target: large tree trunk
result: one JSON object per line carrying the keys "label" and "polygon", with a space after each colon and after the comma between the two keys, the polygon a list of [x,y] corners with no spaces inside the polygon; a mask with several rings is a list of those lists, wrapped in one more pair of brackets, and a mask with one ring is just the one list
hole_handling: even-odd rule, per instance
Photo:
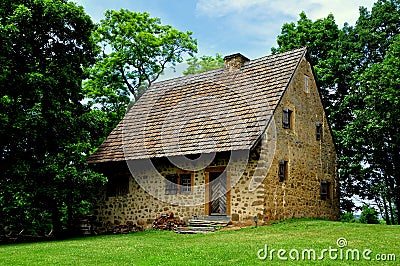
{"label": "large tree trunk", "polygon": [[[397,224],[400,224],[400,191],[399,186],[396,186],[394,194],[395,194],[395,205],[397,213]],[[394,218],[392,214],[393,224],[396,224],[394,220]],[[392,212],[393,214],[393,211]]]}
{"label": "large tree trunk", "polygon": [[392,223],[391,222],[389,218],[389,212],[387,204],[386,198],[384,195],[382,198],[384,210],[386,224],[388,225]]}

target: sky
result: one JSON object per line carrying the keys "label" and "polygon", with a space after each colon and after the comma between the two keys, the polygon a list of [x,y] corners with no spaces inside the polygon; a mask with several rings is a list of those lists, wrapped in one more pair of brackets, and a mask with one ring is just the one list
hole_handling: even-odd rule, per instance
{"label": "sky", "polygon": [[[151,16],[160,18],[162,23],[170,25],[181,31],[191,31],[198,44],[198,56],[205,55],[214,55],[218,53],[224,56],[236,53],[241,53],[251,59],[269,55],[272,47],[276,46],[276,38],[280,34],[282,25],[289,22],[296,22],[299,18],[299,14],[304,10],[309,19],[314,20],[325,17],[332,12],[337,23],[341,28],[346,22],[354,26],[359,14],[359,7],[364,6],[370,10],[376,0],[290,0],[284,1],[278,0],[146,0],[71,0],[85,8],[86,13],[90,15],[97,24],[104,16],[104,12],[108,9],[118,10],[123,8],[138,12],[148,12]],[[184,64],[176,68],[176,72],[180,72],[186,68]],[[167,74],[168,77],[175,74]]]}

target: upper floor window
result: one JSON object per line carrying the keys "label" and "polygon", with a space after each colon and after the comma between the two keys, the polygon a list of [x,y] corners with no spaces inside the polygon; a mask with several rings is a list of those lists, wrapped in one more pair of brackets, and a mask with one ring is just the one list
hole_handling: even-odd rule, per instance
{"label": "upper floor window", "polygon": [[320,183],[320,196],[322,200],[325,200],[330,198],[330,182],[329,182],[322,180]]}
{"label": "upper floor window", "polygon": [[291,121],[292,111],[287,108],[283,108],[282,111],[282,127],[286,129],[290,129],[291,127]]}
{"label": "upper floor window", "polygon": [[282,182],[286,180],[287,178],[288,171],[287,167],[287,163],[289,162],[282,160],[280,160],[279,163],[279,171],[278,169],[279,182]]}
{"label": "upper floor window", "polygon": [[322,124],[318,122],[316,124],[316,140],[321,140],[322,136]]}
{"label": "upper floor window", "polygon": [[309,76],[305,75],[304,76],[304,91],[307,93],[309,93]]}

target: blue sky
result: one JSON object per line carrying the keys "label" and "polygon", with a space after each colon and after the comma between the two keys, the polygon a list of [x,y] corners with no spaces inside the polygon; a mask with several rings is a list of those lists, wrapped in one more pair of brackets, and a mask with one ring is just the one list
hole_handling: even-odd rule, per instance
{"label": "blue sky", "polygon": [[[154,17],[160,17],[163,24],[168,24],[181,31],[191,31],[198,42],[198,55],[214,55],[219,52],[223,56],[239,52],[251,59],[257,58],[270,54],[271,47],[276,46],[276,37],[280,34],[281,26],[286,22],[298,21],[300,11],[305,11],[308,17],[314,20],[325,17],[330,13],[334,14],[337,24],[341,27],[346,22],[353,26],[358,17],[359,6],[365,6],[370,10],[375,0],[290,0],[286,1],[276,0],[144,0],[71,0],[83,6],[94,22],[99,22],[103,17],[105,10],[110,9],[118,10],[122,8],[140,12],[147,11]],[[184,66],[177,66],[177,72],[181,71]]]}

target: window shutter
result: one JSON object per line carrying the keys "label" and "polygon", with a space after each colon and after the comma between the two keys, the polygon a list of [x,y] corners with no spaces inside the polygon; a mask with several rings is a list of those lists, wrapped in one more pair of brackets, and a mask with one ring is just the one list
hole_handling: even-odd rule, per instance
{"label": "window shutter", "polygon": [[176,194],[177,194],[178,190],[178,175],[174,174],[172,175],[167,175],[166,178],[165,194],[171,195]]}

